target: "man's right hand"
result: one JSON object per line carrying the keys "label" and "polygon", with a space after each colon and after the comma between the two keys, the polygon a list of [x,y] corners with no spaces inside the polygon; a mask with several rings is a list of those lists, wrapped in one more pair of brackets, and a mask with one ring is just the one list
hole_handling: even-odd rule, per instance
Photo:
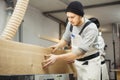
{"label": "man's right hand", "polygon": [[57,44],[49,47],[52,49],[52,53],[53,53],[60,48],[58,46]]}
{"label": "man's right hand", "polygon": [[55,45],[49,47],[52,48],[52,53],[53,53],[60,48],[66,47],[65,46],[67,43],[65,40],[61,39],[60,42]]}

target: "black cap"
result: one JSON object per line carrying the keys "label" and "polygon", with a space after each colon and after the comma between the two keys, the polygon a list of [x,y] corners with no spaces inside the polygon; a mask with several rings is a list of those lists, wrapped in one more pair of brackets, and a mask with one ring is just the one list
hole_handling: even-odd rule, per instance
{"label": "black cap", "polygon": [[70,3],[66,9],[66,12],[70,12],[74,13],[83,17],[84,15],[83,5],[79,2],[78,1],[74,1]]}
{"label": "black cap", "polygon": [[88,19],[90,20],[90,21],[96,24],[96,25],[98,29],[100,27],[100,23],[98,19],[93,17]]}

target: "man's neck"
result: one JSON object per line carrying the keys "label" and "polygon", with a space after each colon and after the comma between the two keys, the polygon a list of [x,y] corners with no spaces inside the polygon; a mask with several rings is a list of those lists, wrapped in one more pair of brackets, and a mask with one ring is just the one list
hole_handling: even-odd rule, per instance
{"label": "man's neck", "polygon": [[80,26],[84,24],[85,23],[85,19],[86,18],[82,17],[81,22],[79,25]]}

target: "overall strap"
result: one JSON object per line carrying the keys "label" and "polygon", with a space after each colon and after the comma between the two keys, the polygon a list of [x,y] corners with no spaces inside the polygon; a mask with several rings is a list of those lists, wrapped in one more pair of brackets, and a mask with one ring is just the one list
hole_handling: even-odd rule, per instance
{"label": "overall strap", "polygon": [[[86,27],[91,23],[93,22],[89,21],[85,23],[82,29],[79,33],[80,36],[81,34]],[[72,23],[70,26],[70,32],[72,32],[73,28]]]}
{"label": "overall strap", "polygon": [[70,26],[70,32],[72,32],[73,28],[72,23]]}
{"label": "overall strap", "polygon": [[93,22],[89,21],[85,23],[83,27],[79,33],[80,36],[81,34],[86,27],[91,23]]}

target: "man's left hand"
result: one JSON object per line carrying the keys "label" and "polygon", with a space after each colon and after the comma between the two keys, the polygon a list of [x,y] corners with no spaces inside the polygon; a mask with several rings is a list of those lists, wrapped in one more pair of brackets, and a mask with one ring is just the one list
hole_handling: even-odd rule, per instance
{"label": "man's left hand", "polygon": [[47,59],[43,61],[43,68],[46,68],[50,65],[54,63],[55,63],[55,62],[57,59],[58,55],[51,54],[49,55],[45,55],[45,57],[49,57]]}

